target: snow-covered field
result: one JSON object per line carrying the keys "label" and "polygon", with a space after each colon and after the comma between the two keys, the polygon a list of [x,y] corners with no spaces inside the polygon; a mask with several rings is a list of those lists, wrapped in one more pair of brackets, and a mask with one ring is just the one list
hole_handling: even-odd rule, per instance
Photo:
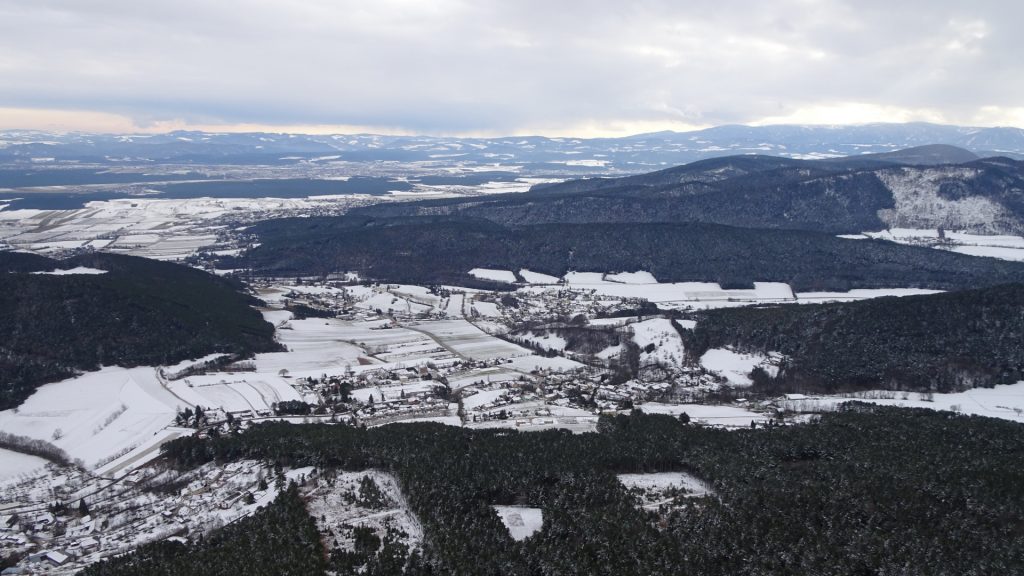
{"label": "snow-covered field", "polygon": [[708,370],[721,376],[734,386],[749,386],[753,383],[749,375],[754,368],[759,367],[763,369],[771,376],[776,375],[778,370],[776,363],[782,356],[775,354],[767,355],[740,353],[727,349],[709,349],[700,359],[701,365]]}
{"label": "snow-covered field", "polygon": [[216,374],[192,376],[183,379],[167,382],[167,388],[178,397],[193,405],[218,408],[226,412],[252,411],[256,413],[271,412],[273,404],[284,401],[302,400],[302,396],[283,377],[271,374],[257,373]]}
{"label": "snow-covered field", "polygon": [[568,371],[577,369],[583,367],[583,364],[570,359],[559,356],[551,357],[546,357],[530,354],[531,355],[519,356],[511,359],[506,366],[525,372],[531,372],[536,370],[545,371]]}
{"label": "snow-covered field", "polygon": [[36,473],[46,465],[47,461],[41,458],[0,448],[0,486],[7,482],[15,480],[19,477],[29,475]]}
{"label": "snow-covered field", "polygon": [[697,422],[712,425],[727,427],[749,427],[751,421],[759,423],[767,422],[769,418],[764,414],[736,406],[726,405],[682,404],[668,404],[649,402],[637,405],[640,410],[650,414],[663,414],[677,416],[685,412],[690,417],[692,422]]}
{"label": "snow-covered field", "polygon": [[491,403],[499,399],[508,395],[508,391],[504,389],[497,389],[481,391],[469,396],[464,396],[463,404],[467,410],[474,410],[486,404]]}
{"label": "snow-covered field", "polygon": [[357,389],[352,391],[351,396],[362,402],[367,402],[372,395],[375,402],[380,402],[388,400],[394,400],[402,398],[406,395],[410,395],[421,392],[428,391],[434,388],[437,384],[430,381],[422,381],[406,384],[382,385],[376,385]]}
{"label": "snow-covered field", "polygon": [[500,317],[501,313],[498,307],[495,303],[478,300],[474,300],[472,306],[474,311],[479,315],[485,317]]}
{"label": "snow-covered field", "polygon": [[557,277],[541,273],[535,272],[525,269],[521,269],[519,272],[520,276],[529,284],[556,284],[561,280]]}
{"label": "snow-covered field", "polygon": [[530,332],[518,334],[514,335],[518,339],[526,340],[533,344],[540,346],[546,349],[559,350],[564,350],[567,343],[565,339],[553,333],[545,332],[538,333]]}
{"label": "snow-covered field", "polygon": [[543,509],[524,506],[505,506],[496,505],[492,506],[514,540],[521,542],[541,529],[543,525]]}
{"label": "snow-covered field", "polygon": [[458,355],[475,360],[491,360],[499,358],[531,355],[530,351],[490,335],[484,332],[466,320],[440,320],[407,325],[412,329],[423,333],[433,338]]}
{"label": "snow-covered field", "polygon": [[948,248],[954,252],[974,256],[995,258],[1004,260],[1015,261],[1024,261],[1024,248],[1019,248],[996,246],[961,245]]}
{"label": "snow-covered field", "polygon": [[934,393],[928,394],[915,392],[869,391],[843,396],[812,396],[797,400],[786,400],[779,403],[779,407],[798,412],[816,412],[833,410],[837,405],[851,401],[858,401],[888,406],[910,407],[952,411],[962,413],[1003,419],[1024,423],[1024,381],[1009,385],[1002,385],[991,388],[977,388],[957,393]]}
{"label": "snow-covered field", "polygon": [[643,271],[638,271],[634,272],[625,272],[613,274],[609,274],[604,277],[606,281],[628,284],[655,284],[659,282],[656,279],[651,273]]}
{"label": "snow-covered field", "polygon": [[508,283],[516,283],[515,273],[507,270],[500,270],[481,268],[475,268],[469,271],[469,274],[477,278]]}
{"label": "snow-covered field", "polygon": [[630,273],[606,274],[594,272],[570,272],[564,276],[564,285],[533,284],[519,289],[523,292],[532,294],[561,290],[566,288],[614,298],[643,298],[665,308],[693,308],[697,309],[746,305],[756,303],[781,302],[794,301],[794,295],[787,283],[757,282],[752,290],[726,290],[716,283],[693,282],[671,283],[660,283],[648,272],[639,271]]}
{"label": "snow-covered field", "polygon": [[449,384],[452,389],[455,390],[477,383],[482,383],[487,384],[491,383],[512,381],[518,379],[522,374],[504,367],[489,367],[474,370],[449,378]]}
{"label": "snow-covered field", "polygon": [[[630,324],[628,329],[632,330],[633,340],[641,350],[642,363],[650,362],[670,366],[678,366],[684,359],[684,349],[682,340],[679,334],[668,319],[656,318]],[[654,350],[649,353],[644,350],[650,345],[654,345]]]}
{"label": "snow-covered field", "polygon": [[173,419],[178,409],[190,404],[163,386],[155,369],[145,367],[128,369],[115,367],[106,367],[99,371],[87,373],[81,376],[42,386],[18,408],[0,412],[0,431],[45,440],[64,450],[73,458],[83,460],[88,467],[97,467],[113,457],[147,447]]}
{"label": "snow-covered field", "polygon": [[847,292],[802,292],[796,294],[797,303],[806,304],[860,300],[892,296],[900,297],[905,296],[935,294],[943,291],[937,290],[910,288],[899,288],[897,289],[854,289]]}
{"label": "snow-covered field", "polygon": [[[287,320],[276,332],[278,340],[288,348],[288,352],[258,354],[255,361],[257,371],[276,374],[281,370],[287,370],[292,377],[319,375],[326,371],[342,371],[345,367],[360,363],[358,358],[366,356],[365,350],[349,341],[357,339],[367,339],[365,328],[354,329],[351,323],[333,319],[310,318],[302,320]],[[265,318],[269,321],[280,319],[265,312]]]}
{"label": "snow-covered field", "polygon": [[68,210],[0,209],[0,239],[13,247],[45,254],[87,246],[105,250],[164,260],[180,260],[218,242],[217,233],[225,228],[220,219],[258,216],[265,218],[334,209],[373,202],[369,196],[353,195],[288,199],[266,198],[218,198],[162,199],[139,197],[88,202],[84,208]]}
{"label": "snow-covered field", "polygon": [[974,256],[995,258],[1012,261],[1024,261],[1024,236],[975,234],[959,231],[945,231],[941,239],[937,228],[924,229],[918,228],[893,228],[876,232],[866,232],[860,235],[848,235],[844,237],[859,238],[871,238],[887,240],[899,243],[928,246]]}

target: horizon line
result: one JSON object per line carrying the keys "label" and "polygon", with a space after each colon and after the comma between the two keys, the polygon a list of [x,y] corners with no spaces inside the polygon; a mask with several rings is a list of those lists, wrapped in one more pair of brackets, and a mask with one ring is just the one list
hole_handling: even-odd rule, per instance
{"label": "horizon line", "polygon": [[0,128],[0,134],[25,133],[37,133],[51,135],[129,136],[143,138],[186,133],[211,135],[228,134],[266,134],[315,137],[348,136],[377,136],[398,138],[407,137],[474,139],[531,138],[593,140],[634,138],[644,136],[669,133],[674,134],[684,134],[731,127],[746,128],[796,127],[820,129],[837,129],[858,127],[926,125],[930,126],[982,130],[1008,129],[1024,131],[1024,127],[1011,125],[970,125],[924,121],[895,122],[889,121],[834,123],[732,123],[695,127],[690,130],[676,130],[669,128],[662,130],[632,133],[620,136],[570,136],[548,135],[537,132],[496,134],[489,136],[471,132],[447,134],[439,133],[396,131],[390,133],[386,130],[380,132],[368,131],[306,131],[274,130],[270,125],[261,130],[251,125],[239,124],[237,129],[227,126],[210,129],[201,127],[176,129],[156,132],[136,131],[119,132],[115,131],[60,130],[38,128]]}

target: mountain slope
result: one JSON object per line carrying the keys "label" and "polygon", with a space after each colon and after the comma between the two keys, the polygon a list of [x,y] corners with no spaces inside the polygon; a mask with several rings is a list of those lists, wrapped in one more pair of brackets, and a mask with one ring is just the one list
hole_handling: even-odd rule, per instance
{"label": "mountain slope", "polygon": [[[459,215],[483,218],[507,225],[554,223],[633,222],[702,222],[754,228],[784,228],[836,233],[853,233],[890,227],[947,228],[987,234],[1024,234],[1024,163],[1005,158],[990,158],[958,164],[930,165],[899,164],[876,158],[808,161],[759,156],[737,156],[701,161],[652,173],[618,178],[587,179],[536,187],[526,194],[491,197],[374,205],[357,209],[352,213],[378,216]],[[931,151],[905,151],[910,157]],[[947,148],[935,154],[954,155]]]}
{"label": "mountain slope", "polygon": [[862,160],[876,160],[901,164],[922,165],[938,165],[963,163],[978,160],[980,156],[968,150],[954,146],[943,144],[931,144],[890,152],[860,155],[848,158]]}
{"label": "mountain slope", "polygon": [[[255,300],[236,291],[237,287],[227,281],[187,267],[133,257],[104,254],[87,255],[61,261],[10,253],[0,253],[0,269],[20,265],[21,272],[0,272],[0,364],[0,410],[16,406],[40,384],[72,376],[78,371],[98,369],[102,365],[134,366],[148,364],[168,364],[217,352],[247,354],[278,349],[273,328],[251,305]],[[107,273],[54,275],[31,273],[80,267],[93,268]]]}

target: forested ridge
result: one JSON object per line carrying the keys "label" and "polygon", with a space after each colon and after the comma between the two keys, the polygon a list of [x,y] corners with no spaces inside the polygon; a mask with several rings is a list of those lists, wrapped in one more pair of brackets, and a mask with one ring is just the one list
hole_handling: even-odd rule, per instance
{"label": "forested ridge", "polygon": [[[895,207],[893,191],[883,182],[885,175],[904,168],[916,169],[915,156],[910,149],[901,153],[819,160],[800,160],[767,156],[730,156],[700,161],[645,174],[613,178],[595,178],[540,185],[523,194],[378,204],[354,209],[353,214],[382,217],[426,215],[456,215],[482,218],[506,225],[525,225],[559,223],[666,223],[699,222],[754,228],[811,230],[836,234],[854,233],[885,228],[878,211]],[[965,155],[946,153],[951,162],[934,170],[939,196],[952,201],[969,197],[983,198],[1005,208],[1014,221],[1004,232],[1020,233],[1024,228],[1024,163],[1007,158],[972,159],[969,152]],[[944,173],[940,169],[956,167]]]}
{"label": "forested ridge", "polygon": [[252,268],[256,274],[287,277],[316,276],[355,271],[368,278],[392,282],[466,285],[474,280],[466,273],[476,267],[534,271],[559,276],[571,270],[608,272],[646,270],[663,282],[695,281],[720,282],[726,287],[750,287],[754,281],[788,282],[795,290],[848,290],[854,288],[924,287],[942,289],[968,288],[1024,280],[1024,263],[1000,261],[875,240],[848,240],[821,233],[789,230],[758,230],[707,224],[573,224],[506,227],[481,219],[454,217],[416,217],[380,218],[345,216],[270,220],[256,224],[249,229],[262,243],[242,256],[222,258],[221,268]]}
{"label": "forested ridge", "polygon": [[[0,410],[17,406],[40,384],[72,376],[80,371],[97,369],[104,365],[127,366],[169,364],[218,352],[244,355],[278,349],[273,328],[253,307],[257,300],[240,292],[240,285],[185,266],[121,255],[91,254],[60,261],[27,254],[4,252],[0,256],[0,345]],[[31,274],[81,266],[107,271],[103,274]]]}
{"label": "forested ridge", "polygon": [[684,332],[688,354],[696,360],[709,348],[729,347],[746,352],[780,352],[788,357],[774,380],[763,373],[755,379],[755,390],[768,393],[791,392],[825,392],[874,388],[947,392],[1024,380],[1024,284],[1011,284],[989,288],[920,296],[892,297],[841,303],[720,309],[698,313],[696,329]]}
{"label": "forested ridge", "polygon": [[[834,575],[888,574],[978,575],[1018,573],[1024,567],[1024,427],[1016,423],[942,412],[853,405],[807,424],[729,431],[683,424],[676,418],[639,413],[600,418],[598,433],[573,435],[565,431],[526,433],[504,430],[471,430],[434,424],[405,424],[366,429],[335,425],[259,424],[240,435],[211,439],[183,438],[166,445],[165,456],[182,467],[210,461],[255,458],[288,465],[308,465],[358,470],[376,466],[396,472],[410,505],[427,531],[423,560],[408,565],[406,574],[665,574],[726,575],[811,574]],[[614,473],[687,471],[709,482],[714,496],[685,499],[678,511],[646,512],[616,480]],[[512,541],[490,505],[517,503],[543,508],[544,529],[522,542]]]}

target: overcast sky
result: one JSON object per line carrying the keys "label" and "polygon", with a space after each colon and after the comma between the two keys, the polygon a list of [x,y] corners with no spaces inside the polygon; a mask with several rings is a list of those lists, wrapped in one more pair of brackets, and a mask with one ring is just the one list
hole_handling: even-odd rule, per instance
{"label": "overcast sky", "polygon": [[1024,125],[1024,1],[902,0],[898,1],[762,0],[493,0],[0,0],[0,128],[111,131],[158,131],[181,128],[492,135],[506,134],[611,135],[736,123],[755,124],[790,122],[835,124],[919,120],[970,125]]}

